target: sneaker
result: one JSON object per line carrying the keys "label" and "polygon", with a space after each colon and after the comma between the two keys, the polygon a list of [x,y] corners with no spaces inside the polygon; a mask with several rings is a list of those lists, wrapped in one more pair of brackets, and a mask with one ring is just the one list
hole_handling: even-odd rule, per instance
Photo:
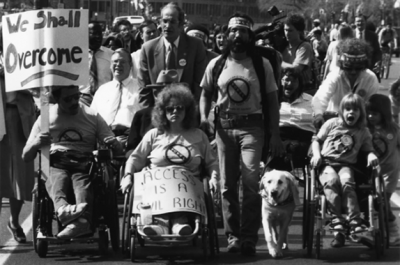
{"label": "sneaker", "polygon": [[186,236],[191,234],[192,232],[192,228],[187,224],[174,224],[172,227],[172,233],[177,235]]}
{"label": "sneaker", "polygon": [[57,234],[57,238],[62,239],[70,239],[85,235],[91,234],[92,232],[90,227],[90,223],[85,219],[83,218],[79,218],[79,219],[67,225],[61,232]]}
{"label": "sneaker", "polygon": [[88,205],[87,203],[81,203],[76,205],[71,205],[67,204],[62,206],[57,210],[57,214],[58,218],[64,227],[66,225],[77,219],[85,212]]}
{"label": "sneaker", "polygon": [[253,256],[257,253],[256,252],[255,244],[251,242],[247,241],[246,241],[241,244],[241,254],[245,256]]}
{"label": "sneaker", "polygon": [[167,227],[162,226],[158,225],[145,225],[143,228],[143,233],[148,236],[155,236],[159,235],[168,234],[168,230]]}
{"label": "sneaker", "polygon": [[230,236],[228,239],[228,245],[227,247],[228,253],[238,253],[240,251],[240,247],[239,240],[237,238]]}
{"label": "sneaker", "polygon": [[26,235],[24,233],[23,229],[21,227],[15,228],[12,227],[10,221],[8,221],[7,227],[10,232],[12,235],[15,241],[17,241],[19,243],[26,243]]}
{"label": "sneaker", "polygon": [[368,227],[366,225],[364,220],[360,218],[353,218],[349,223],[350,228],[350,232],[351,234],[355,233],[359,233],[364,232],[368,230]]}
{"label": "sneaker", "polygon": [[341,233],[337,233],[334,238],[332,242],[331,241],[331,246],[334,248],[340,248],[344,246],[345,244],[345,235]]}
{"label": "sneaker", "polygon": [[368,235],[362,235],[358,237],[359,239],[358,238],[358,243],[360,243],[366,246],[371,249],[373,249],[375,244],[374,242],[375,242],[374,238],[372,236]]}
{"label": "sneaker", "polygon": [[345,230],[345,221],[343,219],[337,218],[333,218],[329,224],[328,225],[330,230],[335,231],[341,231]]}

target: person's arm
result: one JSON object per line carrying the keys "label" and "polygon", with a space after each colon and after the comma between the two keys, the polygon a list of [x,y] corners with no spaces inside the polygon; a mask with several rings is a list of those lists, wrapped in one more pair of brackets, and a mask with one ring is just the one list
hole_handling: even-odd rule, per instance
{"label": "person's arm", "polygon": [[150,75],[148,65],[147,55],[145,47],[142,47],[140,55],[138,74],[137,79],[138,79],[139,91],[139,104],[141,108],[142,109],[153,106],[154,104],[154,98],[151,89],[146,89],[147,85],[151,84]]}
{"label": "person's arm", "polygon": [[321,164],[321,148],[320,144],[318,140],[314,140],[312,143],[312,149],[313,155],[310,161],[310,164],[312,168],[316,168],[317,167]]}
{"label": "person's arm", "polygon": [[206,133],[210,132],[209,131],[209,124],[208,117],[210,110],[211,106],[212,92],[208,90],[202,89],[200,100],[200,106],[199,104],[200,112],[200,128]]}
{"label": "person's arm", "polygon": [[272,156],[281,156],[284,152],[284,150],[282,142],[280,137],[279,124],[280,115],[279,112],[279,104],[277,95],[277,91],[275,91],[267,94],[267,100],[269,115],[269,123],[271,136],[269,144],[269,148]]}
{"label": "person's arm", "polygon": [[195,98],[195,102],[198,103],[200,100],[201,95],[202,91],[200,84],[204,75],[207,66],[206,55],[206,54],[203,43],[202,43],[196,39],[197,44],[196,53],[193,71],[193,94]]}
{"label": "person's arm", "polygon": [[39,128],[40,116],[34,125],[32,129],[31,133],[23,150],[22,154],[22,158],[25,162],[29,162],[34,160],[37,154],[38,150],[40,150],[42,147],[50,145],[51,143],[52,138],[49,132],[42,133]]}
{"label": "person's arm", "polygon": [[312,100],[312,106],[314,113],[315,116],[320,115],[322,115],[326,110],[328,106],[329,102],[332,97],[332,96],[336,90],[336,85],[337,73],[333,72],[331,72],[320,86],[318,90],[314,96]]}

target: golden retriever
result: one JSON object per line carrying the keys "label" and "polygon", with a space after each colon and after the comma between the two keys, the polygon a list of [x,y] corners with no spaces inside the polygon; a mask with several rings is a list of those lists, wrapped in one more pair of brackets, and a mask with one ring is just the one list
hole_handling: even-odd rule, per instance
{"label": "golden retriever", "polygon": [[283,256],[282,251],[287,245],[287,237],[290,223],[296,206],[300,204],[299,194],[297,186],[297,182],[293,175],[286,171],[273,170],[268,172],[264,173],[260,183],[260,193],[262,197],[262,219],[263,227],[268,249],[270,254],[274,258],[279,258]]}

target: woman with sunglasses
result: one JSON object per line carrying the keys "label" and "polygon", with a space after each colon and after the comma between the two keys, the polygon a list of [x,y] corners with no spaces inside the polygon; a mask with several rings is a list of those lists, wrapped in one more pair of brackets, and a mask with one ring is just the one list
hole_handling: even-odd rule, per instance
{"label": "woman with sunglasses", "polygon": [[338,112],[341,100],[346,94],[353,93],[357,93],[365,101],[373,94],[377,93],[379,88],[378,80],[375,74],[366,67],[369,65],[370,49],[367,43],[362,40],[352,38],[344,41],[339,45],[339,65],[340,69],[337,71],[330,72],[314,96],[312,101],[312,105],[316,127],[320,127],[324,121],[323,117],[323,113],[327,111],[334,112]]}
{"label": "woman with sunglasses", "polygon": [[[131,187],[133,180],[133,173],[141,170],[147,166],[150,169],[158,168],[176,165],[184,168],[188,170],[195,176],[199,176],[203,165],[206,171],[211,178],[210,182],[210,186],[215,189],[219,188],[218,164],[207,137],[201,130],[194,127],[196,120],[196,104],[193,96],[190,90],[185,84],[179,83],[173,83],[164,88],[157,97],[155,106],[152,115],[152,122],[155,128],[150,130],[143,138],[141,142],[131,154],[126,163],[125,175],[121,182],[121,189],[124,194]],[[143,233],[150,236],[166,234],[187,235],[192,234],[192,227],[188,224],[192,215],[188,213],[170,213],[154,216],[153,219],[153,224],[143,226]],[[150,164],[146,163],[150,160]]]}

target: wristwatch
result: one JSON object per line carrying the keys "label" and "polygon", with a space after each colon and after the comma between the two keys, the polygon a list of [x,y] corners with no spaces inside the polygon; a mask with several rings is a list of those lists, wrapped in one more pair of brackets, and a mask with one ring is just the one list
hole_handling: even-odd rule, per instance
{"label": "wristwatch", "polygon": [[129,175],[132,176],[133,176],[133,174],[129,172],[128,173],[124,173],[126,174],[122,177],[124,178]]}

